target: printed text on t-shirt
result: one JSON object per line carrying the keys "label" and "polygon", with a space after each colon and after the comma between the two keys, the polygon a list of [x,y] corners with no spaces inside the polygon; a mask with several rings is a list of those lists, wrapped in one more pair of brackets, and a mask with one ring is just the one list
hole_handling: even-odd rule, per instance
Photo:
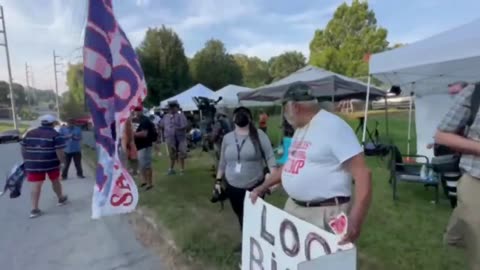
{"label": "printed text on t-shirt", "polygon": [[287,163],[284,166],[283,170],[287,173],[294,174],[298,174],[300,170],[301,169],[305,166],[306,154],[307,149],[311,146],[311,142],[299,141],[294,141],[290,147],[290,149]]}

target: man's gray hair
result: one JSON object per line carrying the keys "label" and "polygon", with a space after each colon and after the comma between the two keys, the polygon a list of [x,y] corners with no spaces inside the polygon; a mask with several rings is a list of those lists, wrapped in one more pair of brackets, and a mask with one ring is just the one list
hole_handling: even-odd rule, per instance
{"label": "man's gray hair", "polygon": [[310,100],[308,101],[295,101],[294,103],[302,106],[309,109],[321,109],[331,112],[335,111],[334,110],[334,103],[330,101],[322,101],[314,100]]}

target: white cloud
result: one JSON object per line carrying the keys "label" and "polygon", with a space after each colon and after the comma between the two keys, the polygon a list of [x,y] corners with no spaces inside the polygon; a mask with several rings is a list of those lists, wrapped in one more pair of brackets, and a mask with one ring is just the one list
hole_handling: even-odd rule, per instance
{"label": "white cloud", "polygon": [[[55,49],[58,53],[66,58],[75,55],[67,55],[75,47],[81,46],[82,42],[81,36],[83,25],[82,23],[86,15],[86,2],[74,0],[54,0],[45,5],[31,7],[20,1],[7,1],[2,4],[4,8],[10,52],[12,70],[12,74],[14,81],[22,84],[26,84],[25,71],[25,62],[29,63],[35,75],[35,87],[42,88],[53,88],[54,82],[52,51]],[[59,73],[59,89],[62,91],[66,89],[65,84],[65,76]],[[8,80],[8,75],[4,68],[0,72],[0,80]],[[6,60],[2,52],[0,55],[0,63],[5,64]]]}
{"label": "white cloud", "polygon": [[140,7],[145,7],[149,5],[150,4],[150,0],[136,0],[136,5]]}
{"label": "white cloud", "polygon": [[234,47],[229,50],[232,53],[240,53],[245,54],[251,56],[256,56],[264,60],[267,60],[274,56],[281,54],[287,51],[298,51],[304,54],[304,56],[308,59],[309,53],[308,43],[303,42],[299,43],[281,43],[267,42],[264,42],[251,45],[244,45],[244,44]]}
{"label": "white cloud", "polygon": [[189,0],[187,6],[187,16],[176,23],[175,22],[174,29],[180,32],[186,32],[200,28],[222,23],[234,21],[242,17],[254,15],[258,10],[258,8],[253,0],[231,0],[227,1],[205,0]]}

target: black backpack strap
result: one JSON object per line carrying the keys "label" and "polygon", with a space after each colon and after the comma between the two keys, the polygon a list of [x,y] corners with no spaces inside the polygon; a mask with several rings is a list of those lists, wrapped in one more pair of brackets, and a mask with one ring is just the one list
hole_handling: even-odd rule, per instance
{"label": "black backpack strap", "polygon": [[471,104],[470,108],[471,114],[470,112],[470,117],[467,123],[467,126],[470,127],[472,126],[479,111],[480,105],[480,83],[476,83],[475,86],[475,88],[471,98]]}

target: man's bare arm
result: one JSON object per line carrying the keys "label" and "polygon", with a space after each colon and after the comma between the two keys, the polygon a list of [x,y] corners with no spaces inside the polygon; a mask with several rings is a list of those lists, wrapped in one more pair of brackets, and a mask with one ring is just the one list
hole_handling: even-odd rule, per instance
{"label": "man's bare arm", "polygon": [[281,183],[281,176],[283,168],[283,165],[282,167],[272,168],[270,168],[270,172],[269,176],[265,181],[260,187],[260,191],[264,192],[268,190],[271,187]]}
{"label": "man's bare arm", "polygon": [[447,146],[461,153],[467,154],[480,155],[480,142],[472,140],[456,134],[439,131],[436,132],[435,139],[435,143]]}
{"label": "man's bare arm", "polygon": [[353,205],[349,217],[349,230],[343,242],[352,242],[356,241],[360,233],[362,225],[367,215],[371,203],[372,195],[372,189],[371,172],[367,165],[363,154],[358,154],[345,162],[343,164],[346,169],[352,176],[355,182],[355,192]]}

